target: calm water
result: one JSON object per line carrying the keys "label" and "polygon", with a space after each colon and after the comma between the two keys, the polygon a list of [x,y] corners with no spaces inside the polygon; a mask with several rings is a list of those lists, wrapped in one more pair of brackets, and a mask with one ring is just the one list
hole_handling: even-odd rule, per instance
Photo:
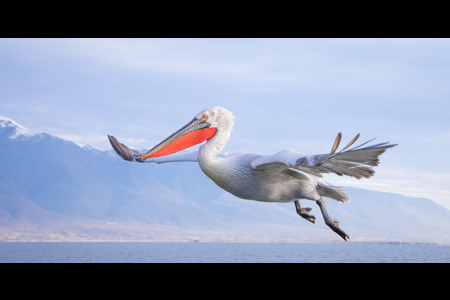
{"label": "calm water", "polygon": [[0,263],[133,263],[256,263],[318,263],[322,262],[333,263],[450,263],[450,246],[416,245],[398,245],[378,244],[374,245],[356,244],[241,244],[216,243],[0,243]]}

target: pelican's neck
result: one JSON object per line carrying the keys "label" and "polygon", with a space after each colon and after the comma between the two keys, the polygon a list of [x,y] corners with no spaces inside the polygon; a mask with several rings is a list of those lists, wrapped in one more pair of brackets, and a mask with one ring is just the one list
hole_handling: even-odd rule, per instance
{"label": "pelican's neck", "polygon": [[198,115],[205,113],[209,116],[207,122],[209,122],[210,126],[217,129],[215,136],[209,140],[203,145],[200,148],[198,152],[197,158],[201,168],[204,170],[217,164],[220,160],[218,155],[223,149],[228,141],[231,132],[234,124],[233,120],[234,120],[232,113],[225,109],[220,107],[211,107],[203,111]]}
{"label": "pelican's neck", "polygon": [[232,128],[226,129],[221,128],[217,128],[217,132],[215,136],[209,140],[203,145],[200,148],[198,154],[198,161],[202,167],[202,165],[212,165],[218,162],[219,158],[218,159],[218,154],[222,151],[229,139]]}

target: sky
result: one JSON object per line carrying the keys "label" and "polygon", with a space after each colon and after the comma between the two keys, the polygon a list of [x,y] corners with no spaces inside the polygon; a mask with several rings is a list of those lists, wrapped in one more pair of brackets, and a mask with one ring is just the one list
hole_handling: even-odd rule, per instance
{"label": "sky", "polygon": [[102,150],[110,150],[107,134],[116,136],[121,142],[136,148],[150,148],[190,121],[200,110],[213,106],[222,106],[235,114],[235,126],[225,150],[229,153],[245,151],[272,154],[288,148],[310,154],[328,153],[338,132],[342,132],[344,145],[360,132],[360,143],[376,137],[375,142],[390,142],[400,144],[382,155],[374,177],[360,180],[330,174],[325,176],[326,181],[336,185],[357,187],[430,199],[450,209],[450,176],[448,155],[450,147],[450,39],[0,39],[0,115],[12,119],[31,130],[45,132]]}

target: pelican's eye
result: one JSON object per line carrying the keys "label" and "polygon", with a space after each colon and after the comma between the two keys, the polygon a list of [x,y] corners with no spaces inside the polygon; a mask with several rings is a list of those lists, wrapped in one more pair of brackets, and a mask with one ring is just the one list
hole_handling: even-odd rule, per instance
{"label": "pelican's eye", "polygon": [[207,114],[203,114],[201,117],[202,120],[207,120],[208,116]]}

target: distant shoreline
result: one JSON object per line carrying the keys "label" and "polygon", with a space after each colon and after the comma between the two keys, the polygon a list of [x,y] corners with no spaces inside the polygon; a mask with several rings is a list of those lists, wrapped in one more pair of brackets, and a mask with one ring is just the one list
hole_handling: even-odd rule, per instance
{"label": "distant shoreline", "polygon": [[324,244],[358,245],[372,244],[375,245],[417,245],[421,246],[425,245],[434,246],[450,246],[450,244],[446,244],[433,242],[420,242],[398,241],[356,241],[354,242],[350,241],[347,243],[339,241],[321,241],[297,242],[275,241],[265,242],[267,241],[210,241],[194,240],[188,241],[184,240],[174,241],[141,240],[98,240],[94,239],[78,240],[47,240],[41,239],[39,240],[0,240],[0,243],[162,243],[171,243],[175,244],[178,243],[182,244],[187,243],[221,244],[292,244]]}

